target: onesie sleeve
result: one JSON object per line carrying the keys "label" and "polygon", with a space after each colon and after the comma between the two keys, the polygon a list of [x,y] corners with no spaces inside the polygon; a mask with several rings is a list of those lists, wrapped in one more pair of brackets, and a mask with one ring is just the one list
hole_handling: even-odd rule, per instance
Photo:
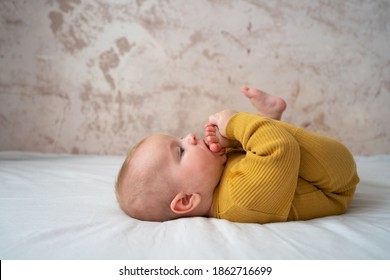
{"label": "onesie sleeve", "polygon": [[234,139],[240,142],[245,153],[244,157],[228,171],[228,190],[225,194],[228,205],[220,209],[219,217],[234,221],[263,223],[283,221],[287,220],[297,183],[300,160],[299,145],[293,136],[276,121],[261,116],[244,113],[238,113],[229,120],[226,129],[226,134],[229,139]]}

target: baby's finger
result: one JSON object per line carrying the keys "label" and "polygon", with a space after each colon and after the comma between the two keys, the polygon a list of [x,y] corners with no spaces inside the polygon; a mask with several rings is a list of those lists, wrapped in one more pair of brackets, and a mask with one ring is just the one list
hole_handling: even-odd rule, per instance
{"label": "baby's finger", "polygon": [[213,124],[214,125],[218,125],[219,117],[218,113],[216,114],[210,115],[209,118],[209,123]]}

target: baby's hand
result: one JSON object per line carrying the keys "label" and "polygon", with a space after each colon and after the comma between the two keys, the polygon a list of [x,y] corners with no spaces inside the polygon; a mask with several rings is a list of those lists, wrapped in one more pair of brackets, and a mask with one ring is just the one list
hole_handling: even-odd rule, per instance
{"label": "baby's hand", "polygon": [[212,152],[217,153],[229,147],[233,147],[237,146],[237,141],[231,140],[228,139],[222,136],[217,126],[211,123],[207,123],[205,126],[205,134],[207,142],[208,142],[209,148]]}

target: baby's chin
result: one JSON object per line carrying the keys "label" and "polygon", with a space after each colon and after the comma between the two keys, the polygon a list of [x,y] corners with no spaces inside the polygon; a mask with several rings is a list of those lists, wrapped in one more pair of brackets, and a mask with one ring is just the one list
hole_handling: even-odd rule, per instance
{"label": "baby's chin", "polygon": [[223,164],[224,166],[227,161],[227,157],[225,153],[221,154],[214,155],[220,159],[222,166]]}
{"label": "baby's chin", "polygon": [[216,152],[213,151],[208,142],[204,139],[203,140],[204,146],[216,157],[221,160],[221,162],[224,166],[225,162],[226,164],[227,158],[225,151],[226,152],[225,148],[223,148]]}
{"label": "baby's chin", "polygon": [[218,152],[211,152],[215,155],[214,156],[221,159],[222,164],[225,164],[227,160],[227,156],[225,152],[225,149],[223,149]]}
{"label": "baby's chin", "polygon": [[227,160],[227,155],[225,153],[222,155],[223,159],[223,163],[225,164]]}

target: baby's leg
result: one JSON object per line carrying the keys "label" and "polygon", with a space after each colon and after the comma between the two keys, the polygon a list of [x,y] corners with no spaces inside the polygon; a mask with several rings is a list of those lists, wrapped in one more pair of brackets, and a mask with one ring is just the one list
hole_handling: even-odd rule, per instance
{"label": "baby's leg", "polygon": [[256,109],[259,114],[265,117],[272,118],[270,119],[280,120],[284,111],[286,108],[286,102],[282,98],[268,94],[260,90],[246,87],[245,87],[240,90],[251,102]]}
{"label": "baby's leg", "polygon": [[353,198],[356,186],[359,180],[356,170],[356,165],[353,156],[343,144],[334,139],[311,132],[288,124],[283,122],[279,122],[283,127],[293,135],[299,144],[300,148],[300,166],[298,182],[293,204],[293,210],[290,219],[300,219],[305,220],[318,217],[341,214],[345,212]]}

